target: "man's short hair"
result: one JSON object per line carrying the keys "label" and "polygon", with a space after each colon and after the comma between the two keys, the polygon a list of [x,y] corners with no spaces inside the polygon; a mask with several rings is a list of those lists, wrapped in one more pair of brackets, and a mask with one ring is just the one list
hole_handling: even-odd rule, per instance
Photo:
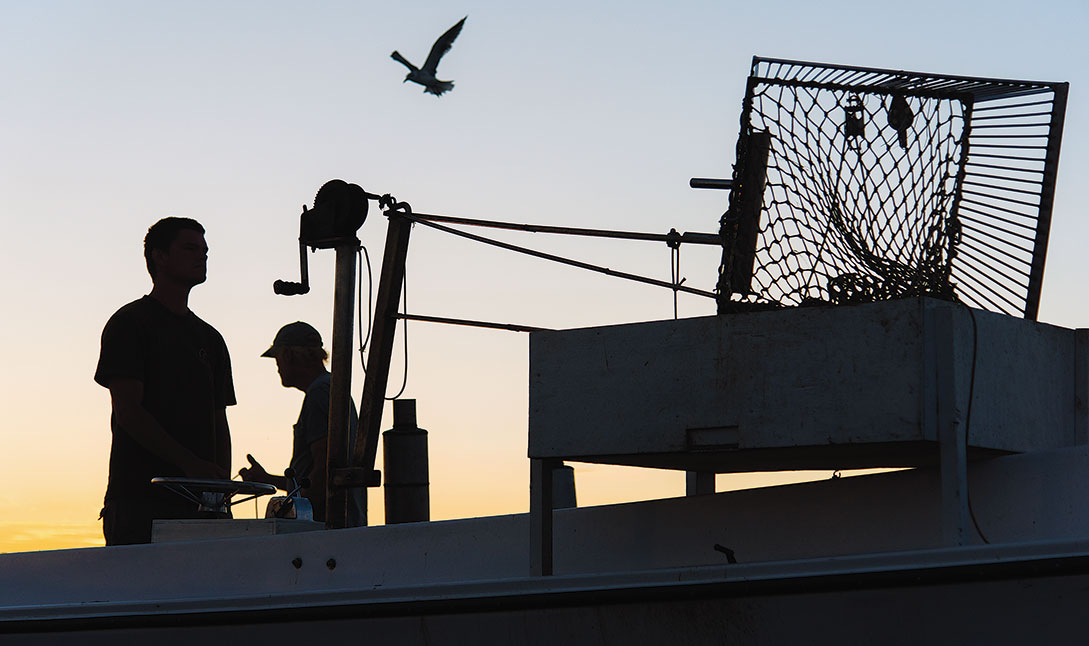
{"label": "man's short hair", "polygon": [[170,216],[162,219],[150,226],[144,240],[144,255],[148,271],[154,281],[155,275],[155,268],[152,256],[152,250],[166,252],[174,241],[181,230],[192,230],[202,234],[206,233],[204,227],[194,219]]}

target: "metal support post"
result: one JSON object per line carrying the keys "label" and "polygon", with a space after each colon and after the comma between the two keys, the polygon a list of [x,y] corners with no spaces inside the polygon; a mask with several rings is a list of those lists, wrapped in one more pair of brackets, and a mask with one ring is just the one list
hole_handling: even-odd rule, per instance
{"label": "metal support post", "polygon": [[969,522],[967,470],[967,445],[958,400],[956,372],[955,311],[953,307],[941,307],[932,312],[934,335],[936,397],[937,411],[936,419],[940,458],[942,527],[945,545],[953,546],[966,544],[966,533]]}
{"label": "metal support post", "polygon": [[711,472],[702,472],[688,471],[686,474],[686,496],[690,496],[711,494],[715,493],[715,473]]}
{"label": "metal support post", "polygon": [[530,576],[548,576],[553,574],[553,470],[563,462],[555,459],[531,459],[530,500]]}
{"label": "metal support post", "polygon": [[381,270],[372,331],[372,343],[367,358],[367,368],[360,408],[359,425],[351,462],[365,474],[373,472],[380,431],[391,358],[395,337],[398,304],[404,277],[411,222],[392,211],[388,214],[389,220],[383,260]]}
{"label": "metal support post", "polygon": [[360,241],[353,239],[335,246],[336,260],[334,295],[334,314],[331,353],[331,375],[327,449],[328,460],[325,507],[326,529],[337,529],[347,527],[348,515],[349,488],[337,482],[333,475],[349,466],[350,446],[350,399],[353,350],[352,345],[354,294],[355,290],[356,256]]}
{"label": "metal support post", "polygon": [[1081,328],[1075,330],[1075,390],[1074,413],[1074,432],[1073,445],[1082,445],[1089,444],[1089,329]]}

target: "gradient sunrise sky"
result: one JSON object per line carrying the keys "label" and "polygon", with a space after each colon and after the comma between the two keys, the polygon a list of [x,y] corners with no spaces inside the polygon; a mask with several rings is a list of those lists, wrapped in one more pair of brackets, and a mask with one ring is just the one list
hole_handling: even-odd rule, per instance
{"label": "gradient sunrise sky", "polygon": [[[302,319],[330,335],[333,252],[310,255],[311,294],[290,298],[272,295],[273,279],[298,279],[298,214],[324,181],[338,177],[410,202],[417,211],[499,220],[654,232],[715,230],[726,195],[687,187],[692,176],[729,177],[743,92],[752,55],[953,74],[1072,83],[1040,319],[1069,327],[1089,325],[1084,288],[1087,196],[1081,178],[1089,176],[1088,5],[1080,0],[1025,2],[696,2],[288,2],[0,1],[0,213],[3,219],[3,368],[0,378],[0,552],[101,545],[99,520],[109,446],[107,392],[92,382],[102,326],[113,311],[151,288],[141,254],[141,240],[150,223],[170,214],[202,221],[211,247],[209,281],[192,292],[191,307],[222,332],[231,350],[239,405],[230,410],[236,470],[251,452],[271,469],[286,465],[301,393],[281,389],[272,361],[258,357],[281,324]],[[406,396],[418,399],[420,426],[429,429],[433,518],[519,512],[528,509],[527,410],[528,341],[525,334],[411,324]],[[410,312],[560,328],[670,318],[673,294],[488,248],[416,227],[408,256],[408,307]],[[668,280],[670,256],[665,245],[510,234],[503,238],[618,269]],[[580,504],[682,494],[681,473],[577,466]],[[467,14],[465,29],[438,69],[457,89],[438,99],[403,81],[405,70],[388,56],[395,49],[419,64],[438,35]],[[687,285],[712,289],[718,260],[713,249],[684,249],[681,269]],[[360,231],[377,275],[386,223],[374,213]],[[710,315],[713,303],[682,294],[680,316]],[[372,490],[371,523],[382,522],[381,492]],[[390,391],[405,369],[397,346]],[[752,478],[720,478],[720,487],[755,483]],[[357,402],[363,376],[356,363],[354,392]]]}

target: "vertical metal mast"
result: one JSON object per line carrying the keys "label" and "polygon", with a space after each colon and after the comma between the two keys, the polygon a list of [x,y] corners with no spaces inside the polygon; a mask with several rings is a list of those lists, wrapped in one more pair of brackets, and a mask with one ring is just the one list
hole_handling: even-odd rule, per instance
{"label": "vertical metal mast", "polygon": [[283,295],[305,294],[309,291],[306,247],[336,250],[330,398],[328,426],[325,514],[327,529],[348,527],[349,488],[366,484],[371,479],[350,465],[350,403],[354,290],[355,286],[356,254],[360,247],[356,232],[366,219],[369,199],[376,198],[357,185],[334,179],[323,185],[315,197],[314,208],[309,210],[304,206],[300,221],[299,247],[302,283],[279,281],[274,282],[274,292]]}
{"label": "vertical metal mast", "polygon": [[367,358],[368,364],[360,407],[359,426],[351,463],[366,473],[373,472],[380,430],[391,358],[395,337],[398,304],[404,279],[408,245],[412,223],[397,213],[402,210],[411,212],[406,203],[395,204],[387,213],[389,222],[379,284],[372,334],[372,344]]}
{"label": "vertical metal mast", "polygon": [[359,242],[354,239],[335,246],[336,255],[332,342],[330,399],[327,454],[329,476],[326,488],[326,529],[348,527],[349,488],[339,485],[336,476],[342,469],[348,468],[351,453],[350,438],[350,398],[351,394],[353,313],[356,265]]}

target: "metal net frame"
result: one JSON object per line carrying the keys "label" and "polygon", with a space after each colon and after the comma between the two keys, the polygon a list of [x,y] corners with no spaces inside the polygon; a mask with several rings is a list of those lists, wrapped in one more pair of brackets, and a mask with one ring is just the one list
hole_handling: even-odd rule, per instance
{"label": "metal net frame", "polygon": [[724,247],[717,291],[720,311],[822,304],[848,304],[922,295],[960,301],[976,307],[1035,319],[1038,307],[1067,89],[1067,84],[954,77],[770,59],[754,58],[745,96],[729,208],[719,224]]}

